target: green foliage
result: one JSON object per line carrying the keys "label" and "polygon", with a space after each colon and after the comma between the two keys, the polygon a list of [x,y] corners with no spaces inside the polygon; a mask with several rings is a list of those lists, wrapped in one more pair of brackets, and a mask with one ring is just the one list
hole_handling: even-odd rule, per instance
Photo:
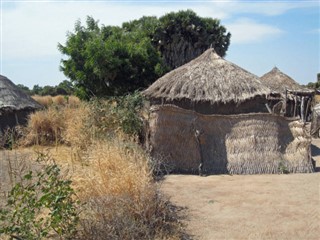
{"label": "green foliage", "polygon": [[[55,235],[62,239],[72,239],[75,233],[79,218],[79,214],[78,210],[79,202],[74,200],[74,191],[71,187],[71,181],[62,178],[59,167],[55,163],[45,164],[43,169],[27,172],[15,185],[10,192],[8,197],[7,204],[5,208],[0,209],[0,234],[4,234],[16,238],[29,240],[38,239],[46,239]],[[50,160],[45,154],[39,154],[37,161],[41,162]]]}
{"label": "green foliage", "polygon": [[144,104],[144,100],[141,94],[137,91],[132,94],[129,94],[125,96],[117,97],[110,98],[109,100],[95,99],[91,100],[90,105],[91,111],[92,113],[88,124],[94,133],[96,137],[110,136],[113,137],[117,132],[121,131],[126,134],[130,136],[137,136],[141,133],[143,125],[142,118],[140,117],[140,113]]}
{"label": "green foliage", "polygon": [[284,161],[285,160],[281,160],[279,163],[278,169],[279,173],[284,174],[288,174],[290,173]]}
{"label": "green foliage", "polygon": [[318,73],[317,76],[317,82],[310,82],[306,85],[308,88],[315,89],[320,89],[320,73]]}
{"label": "green foliage", "polygon": [[143,106],[143,99],[142,95],[138,92],[135,92],[135,93],[127,95],[118,99],[118,103],[116,109],[115,109],[117,113],[120,123],[121,129],[122,127],[123,132],[129,135],[137,135],[142,132],[143,123],[141,118],[139,114]]}
{"label": "green foliage", "polygon": [[83,99],[88,99],[92,97],[120,96],[134,91],[140,88],[144,88],[160,76],[155,72],[155,68],[161,66],[161,59],[160,55],[152,45],[150,39],[143,30],[130,32],[118,27],[102,26],[101,29],[93,18],[87,17],[86,26],[82,26],[80,21],[76,22],[75,33],[69,33],[65,47],[59,43],[59,50],[64,54],[70,58],[62,61],[61,69],[67,77],[69,77],[74,84],[77,90],[76,92],[77,96]]}
{"label": "green foliage", "polygon": [[190,61],[201,54],[211,46],[213,47],[220,56],[225,56],[227,50],[230,43],[231,34],[226,32],[226,28],[220,24],[220,20],[209,18],[200,18],[196,13],[191,10],[181,11],[176,13],[172,12],[165,15],[159,19],[159,24],[153,37],[153,42],[160,51],[165,60],[166,64],[172,69],[182,65]]}
{"label": "green foliage", "polygon": [[17,84],[16,86],[24,92],[29,95],[31,95],[31,90],[26,86],[22,84]]}
{"label": "green foliage", "polygon": [[62,59],[60,69],[71,80],[75,87],[76,95],[82,99],[89,99],[93,97],[122,96],[147,87],[157,79],[171,69],[181,65],[198,56],[212,45],[221,56],[225,55],[230,42],[230,35],[217,19],[202,18],[189,10],[168,14],[159,19],[155,17],[143,17],[137,20],[125,23],[121,27],[101,26],[91,17],[87,17],[86,25],[82,26],[80,21],[76,22],[74,32],[68,34],[65,45],[59,44],[58,48],[67,58]]}
{"label": "green foliage", "polygon": [[18,84],[17,87],[19,88],[27,94],[30,95],[37,95],[44,96],[49,95],[53,96],[60,95],[72,95],[74,91],[74,88],[71,82],[67,80],[64,80],[56,86],[49,86],[47,85],[43,87],[39,86],[38,84],[34,85],[32,89],[29,89],[28,87],[21,84]]}

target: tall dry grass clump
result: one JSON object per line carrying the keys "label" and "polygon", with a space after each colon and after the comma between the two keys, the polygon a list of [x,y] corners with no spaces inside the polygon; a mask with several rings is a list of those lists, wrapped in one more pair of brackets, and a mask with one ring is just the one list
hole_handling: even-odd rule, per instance
{"label": "tall dry grass clump", "polygon": [[177,218],[173,209],[169,203],[160,193],[156,184],[153,180],[151,171],[146,156],[138,146],[125,144],[120,141],[106,142],[98,141],[89,150],[87,167],[83,168],[75,179],[75,187],[77,190],[79,198],[85,203],[81,218],[81,224],[80,239],[169,239],[181,239],[182,235],[180,231],[180,226],[177,222]]}
{"label": "tall dry grass clump", "polygon": [[83,103],[76,108],[64,108],[63,111],[65,128],[62,134],[62,138],[65,144],[74,148],[74,150],[84,150],[91,144],[92,138],[92,129],[90,129],[89,124],[91,116],[91,110],[88,104]]}
{"label": "tall dry grass clump", "polygon": [[24,132],[25,132],[24,137],[20,140],[20,144],[24,146],[37,145],[47,145],[53,143],[58,143],[62,141],[62,132],[64,129],[65,124],[63,116],[63,112],[60,111],[54,108],[49,108],[44,110],[38,111],[34,113],[29,116],[28,124]]}
{"label": "tall dry grass clump", "polygon": [[49,96],[43,96],[35,95],[31,97],[46,108],[48,108],[52,106],[68,106],[74,108],[74,107],[78,107],[81,103],[80,99],[78,97],[74,96],[67,96],[61,95],[53,96],[47,95]]}
{"label": "tall dry grass clump", "polygon": [[77,107],[81,105],[81,101],[78,97],[74,96],[68,96],[67,99],[68,106],[72,108]]}
{"label": "tall dry grass clump", "polygon": [[23,138],[18,142],[23,146],[38,145],[65,144],[81,149],[85,149],[83,148],[90,143],[90,130],[87,125],[90,114],[91,116],[90,107],[85,103],[77,102],[76,98],[71,98],[73,102],[70,104],[63,105],[62,101],[66,101],[64,97],[56,96],[54,101],[58,105],[52,105],[45,109],[36,112],[30,115],[27,126],[24,129]]}
{"label": "tall dry grass clump", "polygon": [[43,96],[35,95],[33,96],[32,97],[32,98],[46,108],[47,108],[53,104],[53,101],[52,96]]}

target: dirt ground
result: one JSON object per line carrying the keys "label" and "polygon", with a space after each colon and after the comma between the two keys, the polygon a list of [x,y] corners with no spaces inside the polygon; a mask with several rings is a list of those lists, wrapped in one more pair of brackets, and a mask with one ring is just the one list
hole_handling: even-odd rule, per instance
{"label": "dirt ground", "polygon": [[215,239],[279,239],[283,240],[320,239],[320,140],[314,140],[312,147],[313,158],[317,161],[317,172],[309,174],[265,175],[218,175],[203,177],[191,175],[168,175],[162,184],[162,190],[174,204],[185,209],[182,213],[185,217],[183,221],[186,227],[186,231],[191,235],[192,239],[210,240]]}

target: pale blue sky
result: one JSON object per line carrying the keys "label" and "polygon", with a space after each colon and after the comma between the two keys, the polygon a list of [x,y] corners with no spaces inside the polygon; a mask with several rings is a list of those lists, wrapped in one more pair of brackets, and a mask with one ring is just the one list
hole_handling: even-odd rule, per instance
{"label": "pale blue sky", "polygon": [[191,9],[202,17],[218,18],[232,35],[231,42],[226,59],[259,76],[269,71],[275,66],[302,84],[316,81],[316,76],[320,71],[320,48],[320,1],[316,0],[292,1],[204,1],[74,1],[60,1],[56,0],[48,1],[18,1],[0,0],[1,4],[0,29],[0,74],[6,76],[17,84],[23,84],[31,88],[36,84],[43,85],[55,85],[67,78],[59,70],[60,61],[62,57],[57,48],[57,42],[64,44],[66,40],[66,33],[73,30],[75,21],[79,19],[84,23],[87,15],[91,16],[102,24],[107,25],[121,25],[122,22],[137,19],[143,16],[160,16],[172,11]]}

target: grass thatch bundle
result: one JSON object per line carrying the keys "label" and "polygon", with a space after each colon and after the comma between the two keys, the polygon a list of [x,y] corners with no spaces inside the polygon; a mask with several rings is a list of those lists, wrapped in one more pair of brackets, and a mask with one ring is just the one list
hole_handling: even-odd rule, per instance
{"label": "grass thatch bundle", "polygon": [[303,123],[295,122],[291,122],[282,117],[268,114],[218,115],[204,115],[172,106],[166,105],[154,107],[150,119],[148,146],[153,157],[160,157],[169,164],[173,165],[176,171],[185,172],[198,172],[198,168],[201,162],[204,173],[220,173],[243,174],[291,172],[312,172],[313,170],[310,154],[310,148],[311,140],[306,131]]}

